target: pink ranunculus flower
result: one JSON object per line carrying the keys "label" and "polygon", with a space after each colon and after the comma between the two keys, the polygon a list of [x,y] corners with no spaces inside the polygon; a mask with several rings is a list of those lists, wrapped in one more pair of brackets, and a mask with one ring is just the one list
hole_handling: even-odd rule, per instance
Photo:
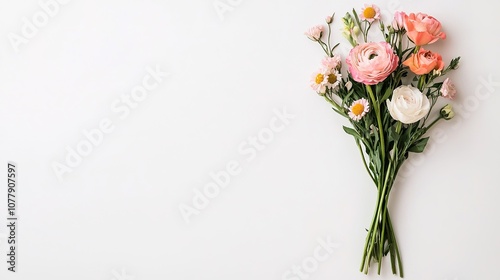
{"label": "pink ranunculus flower", "polygon": [[376,43],[372,42],[358,45],[351,50],[346,60],[349,67],[349,71],[353,79],[358,82],[368,85],[374,85],[383,81],[397,68],[399,60],[398,56],[394,54],[394,52],[389,44],[385,42]]}
{"label": "pink ranunculus flower", "polygon": [[455,96],[456,92],[457,92],[455,87],[450,78],[446,78],[443,83],[441,87],[440,92],[444,98],[453,99]]}
{"label": "pink ranunculus flower", "polygon": [[319,25],[312,27],[304,33],[308,38],[314,41],[319,41],[323,32],[323,26]]}
{"label": "pink ranunculus flower", "polygon": [[406,16],[407,17],[406,13],[400,11],[396,11],[398,12],[395,12],[393,22],[392,21],[392,26],[396,31],[403,30],[404,28],[404,24]]}
{"label": "pink ranunculus flower", "polygon": [[446,34],[441,31],[441,24],[438,20],[433,17],[423,13],[418,13],[416,14],[412,13],[406,17],[404,23],[408,38],[412,40],[416,46],[421,46],[429,44],[436,42],[439,39],[446,39]]}
{"label": "pink ranunculus flower", "polygon": [[323,59],[322,62],[321,61],[323,67],[327,69],[337,69],[341,67],[341,60],[339,56],[335,55],[332,57],[328,57],[328,56]]}

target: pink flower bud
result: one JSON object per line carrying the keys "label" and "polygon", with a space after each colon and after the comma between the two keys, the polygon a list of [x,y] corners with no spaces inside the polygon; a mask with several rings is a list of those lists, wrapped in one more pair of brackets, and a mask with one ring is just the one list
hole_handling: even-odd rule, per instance
{"label": "pink flower bud", "polygon": [[404,28],[405,17],[407,16],[406,13],[400,11],[396,11],[398,12],[395,12],[394,19],[393,18],[392,26],[396,31],[403,30]]}

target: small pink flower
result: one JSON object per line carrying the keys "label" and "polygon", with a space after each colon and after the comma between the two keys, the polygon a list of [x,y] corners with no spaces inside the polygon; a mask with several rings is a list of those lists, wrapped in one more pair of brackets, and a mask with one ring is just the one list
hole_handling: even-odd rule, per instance
{"label": "small pink flower", "polygon": [[327,16],[325,19],[325,20],[327,24],[331,24],[333,21],[333,17],[331,16]]}
{"label": "small pink flower", "polygon": [[364,8],[362,8],[360,16],[361,20],[365,20],[371,23],[376,20],[380,19],[380,11],[379,7],[373,4],[366,4],[365,3]]}
{"label": "small pink flower", "polygon": [[440,39],[446,39],[446,34],[441,31],[441,24],[438,20],[433,17],[423,13],[418,13],[416,14],[412,13],[405,17],[405,28],[407,31],[407,35],[410,40],[417,46],[421,46],[433,43]]}
{"label": "small pink flower", "polygon": [[396,11],[394,17],[392,24],[392,26],[396,31],[403,30],[404,28],[404,24],[406,16],[407,17],[406,13],[400,11]]}
{"label": "small pink flower", "polygon": [[312,27],[304,33],[308,38],[314,41],[319,41],[323,32],[323,26],[319,25]]}
{"label": "small pink flower", "polygon": [[370,109],[369,103],[366,99],[362,98],[361,99],[354,101],[350,107],[349,106],[349,110],[348,114],[351,119],[355,121],[358,121],[368,113]]}
{"label": "small pink flower", "polygon": [[440,91],[443,97],[450,99],[454,99],[455,96],[457,91],[456,90],[456,89],[450,78],[446,78],[441,87]]}
{"label": "small pink flower", "polygon": [[332,57],[325,57],[322,61],[322,66],[326,68],[327,69],[335,69],[340,68],[341,64],[341,60],[339,56],[335,55]]}
{"label": "small pink flower", "polygon": [[375,85],[385,80],[398,66],[399,59],[388,43],[384,42],[376,43],[372,42],[358,45],[351,50],[346,60],[349,67],[349,71],[355,81],[368,85]]}

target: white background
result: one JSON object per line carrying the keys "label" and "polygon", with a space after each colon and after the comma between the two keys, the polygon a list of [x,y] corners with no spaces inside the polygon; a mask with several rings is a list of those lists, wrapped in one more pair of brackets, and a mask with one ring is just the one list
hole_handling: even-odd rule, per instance
{"label": "white background", "polygon": [[[306,1],[220,0],[233,8],[219,15],[212,1],[121,1],[73,0],[66,4],[15,51],[8,34],[22,35],[23,22],[42,10],[37,1],[0,1],[0,156],[2,187],[0,193],[0,279],[116,279],[208,279],[283,279],[285,272],[313,256],[319,239],[335,241],[335,250],[308,275],[309,279],[394,279],[387,261],[380,276],[358,272],[367,227],[373,213],[376,193],[362,165],[354,141],[340,129],[344,121],[308,87],[309,79],[322,57],[321,48],[304,37],[303,32],[312,25],[323,23],[326,15],[336,11],[333,41],[349,45],[340,35],[340,17],[353,8],[360,9],[365,1]],[[455,1],[376,1],[387,16],[396,10],[430,13],[441,21],[448,38],[429,47],[442,53],[445,60],[462,55],[461,68],[451,75],[460,93],[454,102],[458,116],[450,122],[439,124],[424,156],[413,156],[391,195],[391,210],[408,280],[432,279],[441,280],[498,279],[500,211],[498,108],[499,90],[497,9],[484,0],[468,5]],[[15,161],[19,167],[18,274],[6,271],[6,161]],[[230,160],[238,161],[241,172],[187,224],[179,210],[180,204],[191,205],[194,194],[212,180],[208,173],[222,171]],[[102,119],[110,119],[115,128],[60,182],[53,169],[54,162],[65,164],[66,147],[74,148],[85,139],[81,131],[96,129]],[[140,84],[148,69],[157,67],[171,74],[123,119],[110,108],[114,102]],[[237,149],[268,127],[276,111],[284,109],[295,117],[252,159]]]}

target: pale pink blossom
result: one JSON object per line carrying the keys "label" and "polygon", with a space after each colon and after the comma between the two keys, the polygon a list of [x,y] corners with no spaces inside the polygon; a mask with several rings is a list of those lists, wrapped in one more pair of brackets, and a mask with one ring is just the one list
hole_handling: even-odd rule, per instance
{"label": "pale pink blossom", "polygon": [[383,81],[397,68],[399,59],[388,43],[384,42],[376,43],[372,42],[358,45],[351,50],[346,60],[349,67],[349,71],[353,79],[358,82],[368,85],[372,85],[377,84]]}
{"label": "pale pink blossom", "polygon": [[304,33],[308,38],[314,41],[319,41],[323,32],[323,27],[322,25],[318,25],[312,27]]}
{"label": "pale pink blossom", "polygon": [[325,20],[327,24],[331,24],[333,21],[333,17],[331,16],[327,16],[325,19]]}
{"label": "pale pink blossom", "polygon": [[450,99],[454,99],[455,96],[457,91],[456,90],[456,89],[450,78],[446,78],[443,83],[441,87],[440,92],[441,93],[443,97]]}
{"label": "pale pink blossom", "polygon": [[323,67],[327,69],[335,69],[340,68],[341,64],[341,60],[339,56],[335,55],[332,57],[325,57],[321,62]]}

